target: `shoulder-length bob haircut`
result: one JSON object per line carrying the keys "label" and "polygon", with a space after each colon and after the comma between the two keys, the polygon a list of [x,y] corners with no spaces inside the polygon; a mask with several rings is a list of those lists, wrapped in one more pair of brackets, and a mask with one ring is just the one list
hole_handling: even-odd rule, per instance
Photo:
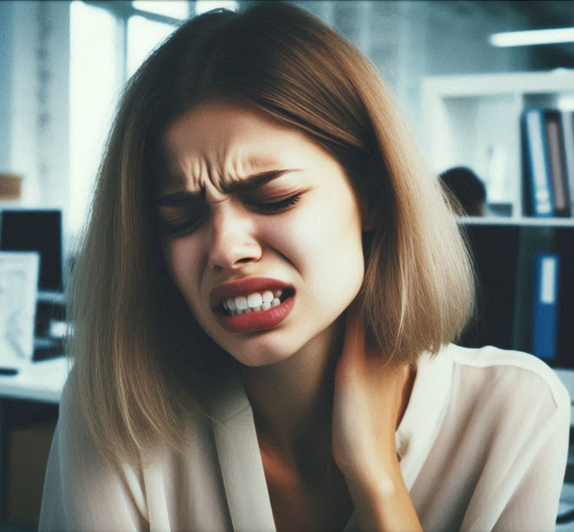
{"label": "shoulder-length bob haircut", "polygon": [[371,63],[351,44],[325,24],[297,6],[276,2],[259,2],[238,13],[219,9],[189,20],[150,56],[130,81],[123,96],[99,172],[95,198],[73,276],[71,291],[71,315],[76,330],[68,349],[75,358],[75,371],[84,416],[104,455],[113,460],[135,461],[156,442],[183,448],[182,419],[188,418],[192,409],[205,411],[198,392],[215,360],[224,365],[225,355],[215,357],[216,346],[200,329],[169,276],[163,257],[156,202],[164,161],[162,142],[166,129],[191,108],[208,100],[226,99],[251,106],[280,123],[298,129],[333,155],[346,171],[357,194],[378,214],[377,228],[364,238],[366,266],[364,284],[358,298],[364,312],[367,340],[387,357],[414,364],[422,352],[436,353],[460,334],[473,310],[474,278],[466,248],[435,176],[427,168],[388,89]]}

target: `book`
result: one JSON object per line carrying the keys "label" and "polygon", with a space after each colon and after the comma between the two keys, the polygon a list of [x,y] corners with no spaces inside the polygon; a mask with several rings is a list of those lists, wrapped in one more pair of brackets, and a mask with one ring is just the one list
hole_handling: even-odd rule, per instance
{"label": "book", "polygon": [[550,167],[547,148],[546,131],[544,117],[544,112],[542,108],[533,107],[524,110],[522,116],[522,128],[525,170],[524,181],[525,189],[529,195],[528,209],[527,214],[539,217],[551,217],[555,216],[553,192]]}
{"label": "book", "polygon": [[563,148],[564,156],[565,176],[570,202],[570,209],[571,215],[574,214],[574,111],[561,111],[561,123]]}
{"label": "book", "polygon": [[534,262],[533,308],[532,325],[532,353],[539,358],[550,360],[557,358],[557,351],[556,347],[557,333],[558,289],[560,259],[559,255],[554,253],[540,253],[535,255]]}
{"label": "book", "polygon": [[547,147],[554,202],[554,211],[555,216],[564,217],[571,217],[571,210],[569,192],[566,181],[566,173],[564,155],[565,148],[563,140],[562,127],[561,112],[557,110],[546,109],[544,112],[544,118],[546,131]]}

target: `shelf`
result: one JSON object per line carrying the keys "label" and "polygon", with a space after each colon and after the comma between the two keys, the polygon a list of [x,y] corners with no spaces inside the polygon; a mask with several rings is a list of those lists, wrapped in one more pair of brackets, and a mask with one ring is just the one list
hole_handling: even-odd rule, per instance
{"label": "shelf", "polygon": [[[423,82],[423,105],[425,129],[425,145],[430,157],[434,173],[440,173],[449,168],[463,166],[471,168],[486,185],[489,203],[506,203],[512,205],[512,213],[519,218],[524,211],[523,198],[523,163],[521,125],[521,116],[524,109],[533,106],[571,110],[574,106],[574,70],[558,70],[549,72],[493,74],[429,77]],[[541,226],[555,225],[569,227],[572,222],[556,218],[551,222],[526,218],[511,223],[520,225]]]}
{"label": "shelf", "polygon": [[51,360],[38,362],[24,361],[20,364],[18,374],[14,376],[0,376],[0,397],[55,404],[59,403],[63,387],[72,365],[70,360],[62,356]]}

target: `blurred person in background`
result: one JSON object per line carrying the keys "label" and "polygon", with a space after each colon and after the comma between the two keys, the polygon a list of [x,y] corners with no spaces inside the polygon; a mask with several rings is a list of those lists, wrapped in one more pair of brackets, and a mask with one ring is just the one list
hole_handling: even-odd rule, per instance
{"label": "blurred person in background", "polygon": [[470,168],[464,167],[454,167],[440,174],[440,181],[446,192],[449,200],[456,213],[462,216],[474,216],[481,217],[485,216],[486,195],[486,187],[482,181]]}

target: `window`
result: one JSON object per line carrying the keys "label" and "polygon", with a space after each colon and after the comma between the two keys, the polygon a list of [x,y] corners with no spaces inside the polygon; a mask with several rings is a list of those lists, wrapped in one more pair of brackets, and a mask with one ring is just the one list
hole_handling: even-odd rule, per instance
{"label": "window", "polygon": [[72,234],[77,234],[85,223],[94,187],[96,174],[121,90],[127,79],[133,75],[151,51],[167,38],[181,22],[193,14],[200,14],[216,8],[238,9],[238,2],[231,0],[198,0],[191,2],[180,0],[89,1],[73,0],[70,9],[70,44],[71,48],[70,71],[70,202],[67,225]]}
{"label": "window", "polygon": [[94,180],[106,135],[111,123],[111,117],[122,80],[118,67],[120,62],[117,56],[118,36],[116,21],[111,13],[91,6],[83,2],[76,1],[71,4],[70,21],[70,189],[69,193],[70,201],[67,218],[67,226],[75,234],[84,223],[93,189]]}
{"label": "window", "polygon": [[180,19],[184,19],[188,17],[190,8],[189,3],[184,1],[159,0],[134,0],[131,5],[136,9],[149,12],[176,18]]}
{"label": "window", "polygon": [[162,42],[173,32],[174,28],[172,25],[154,21],[138,15],[134,15],[129,18],[127,24],[127,77],[131,77],[137,70],[149,54],[158,44]]}
{"label": "window", "polygon": [[165,1],[104,2],[75,0],[70,5],[70,167],[70,200],[67,225],[72,234],[77,234],[85,222],[93,192],[96,174],[121,90],[125,82],[137,69],[150,52],[166,38],[189,13],[189,3],[182,1]]}

